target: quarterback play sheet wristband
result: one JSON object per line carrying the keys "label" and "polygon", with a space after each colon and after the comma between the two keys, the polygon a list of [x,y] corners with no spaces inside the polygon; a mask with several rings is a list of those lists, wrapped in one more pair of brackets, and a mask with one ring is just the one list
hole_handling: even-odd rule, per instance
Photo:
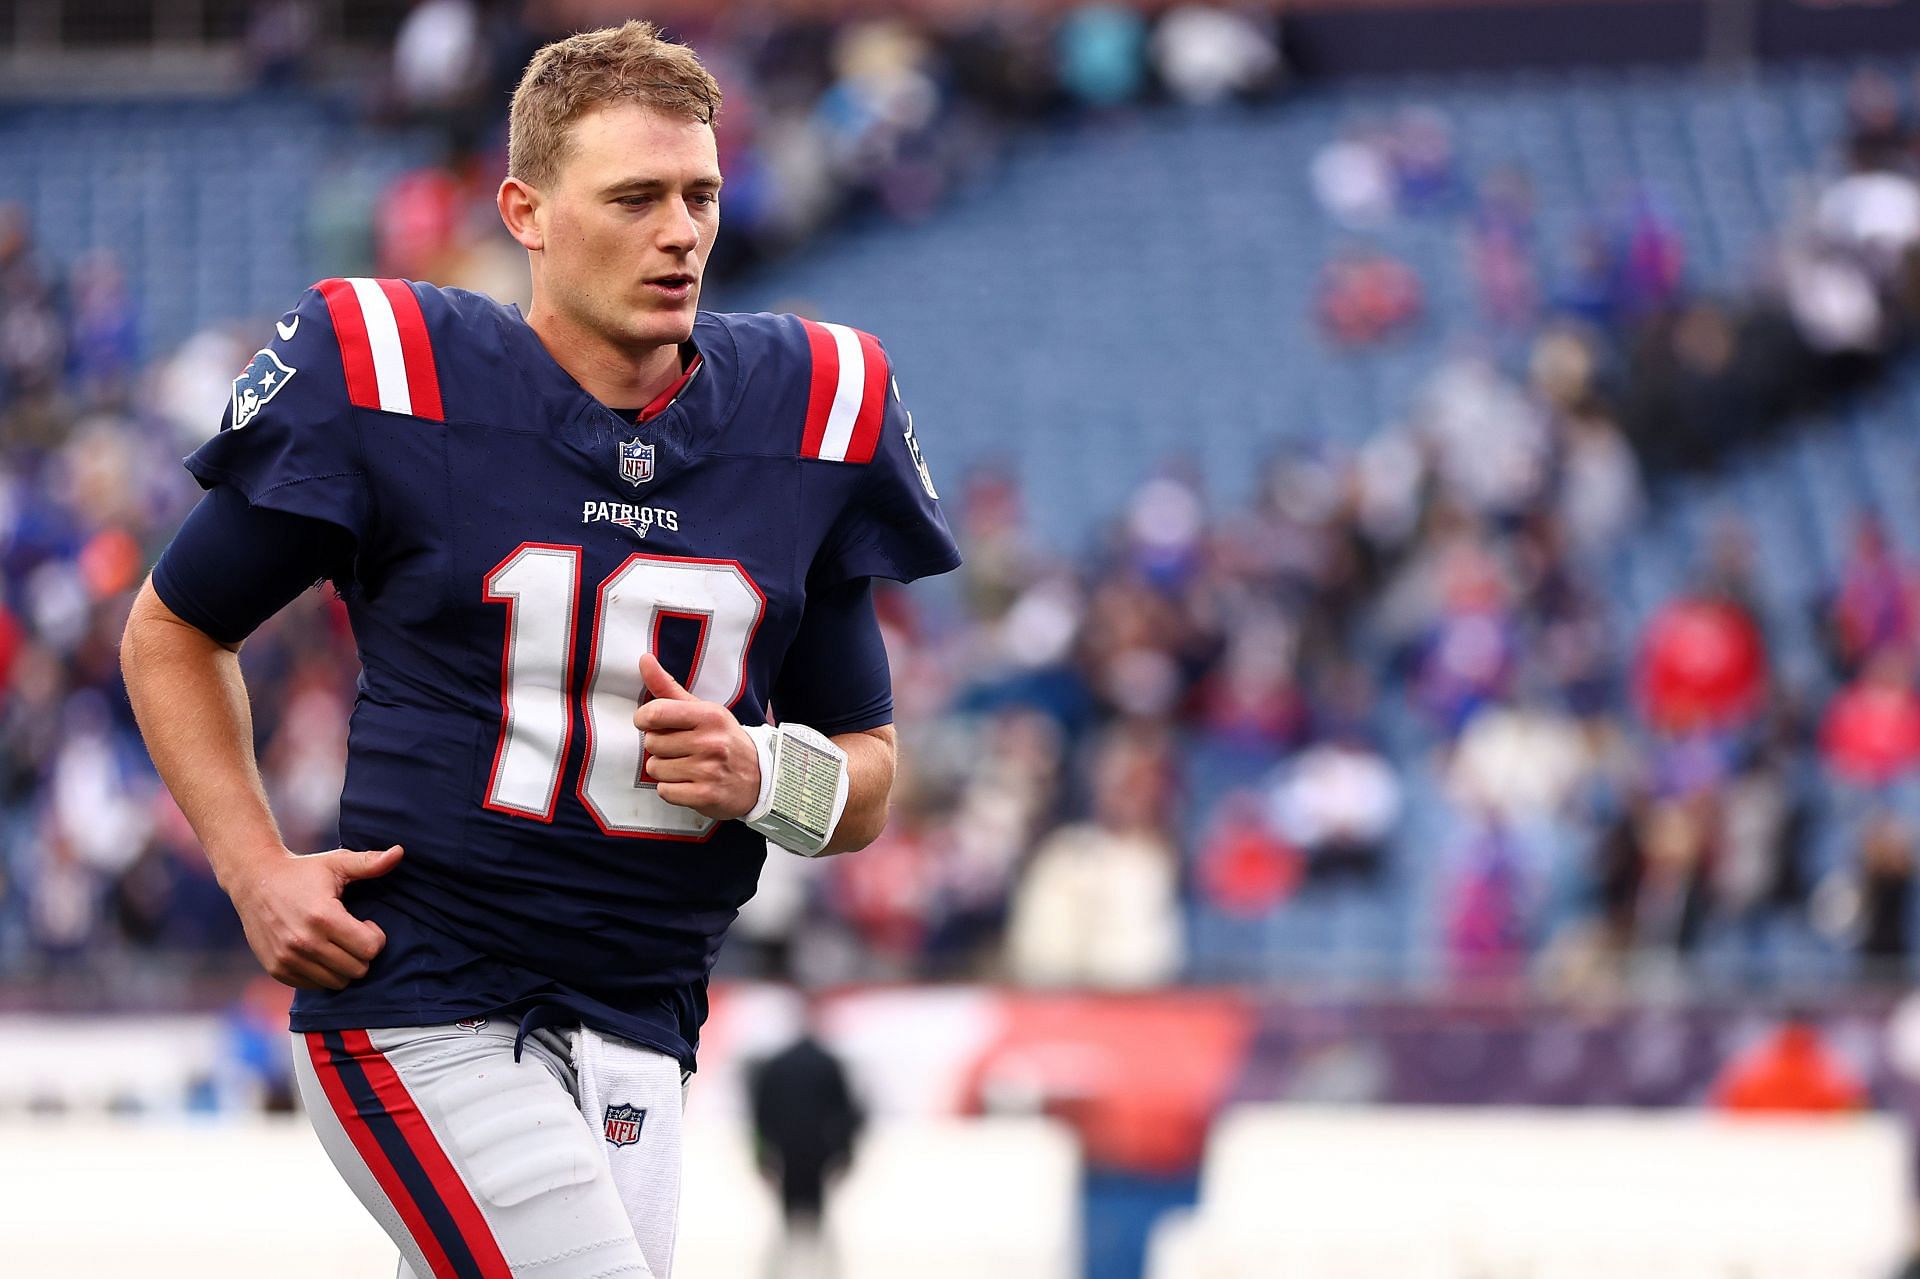
{"label": "quarterback play sheet wristband", "polygon": [[824,735],[804,725],[785,723],[778,726],[756,726],[745,729],[755,744],[759,756],[760,788],[755,807],[742,819],[747,826],[788,851],[807,857],[818,856],[825,848],[846,806],[849,789],[845,751]]}

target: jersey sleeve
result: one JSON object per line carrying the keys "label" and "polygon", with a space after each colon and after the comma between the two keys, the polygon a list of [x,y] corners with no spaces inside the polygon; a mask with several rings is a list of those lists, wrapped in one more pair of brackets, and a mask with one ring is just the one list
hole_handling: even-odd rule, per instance
{"label": "jersey sleeve", "polygon": [[251,505],[327,522],[344,530],[358,541],[370,522],[370,489],[359,445],[357,419],[347,394],[340,344],[323,293],[315,287],[277,323],[273,342],[259,350],[235,380],[219,433],[184,460],[186,467],[203,488],[228,485]]}
{"label": "jersey sleeve", "polygon": [[309,587],[326,577],[341,580],[349,570],[353,545],[347,533],[336,526],[250,503],[232,486],[216,485],[201,499],[156,563],[151,581],[157,594],[174,614],[222,644],[237,644]]}
{"label": "jersey sleeve", "polygon": [[863,578],[809,594],[795,640],[789,648],[773,688],[773,710],[783,722],[801,723],[829,736],[872,729],[893,721],[892,685],[887,651],[874,605],[871,581]]}
{"label": "jersey sleeve", "polygon": [[819,587],[860,578],[881,577],[904,582],[948,572],[960,565],[961,555],[947,522],[916,432],[913,416],[902,403],[890,359],[885,364],[884,414],[871,459],[862,465],[862,477],[839,518],[826,551],[816,562],[812,585]]}

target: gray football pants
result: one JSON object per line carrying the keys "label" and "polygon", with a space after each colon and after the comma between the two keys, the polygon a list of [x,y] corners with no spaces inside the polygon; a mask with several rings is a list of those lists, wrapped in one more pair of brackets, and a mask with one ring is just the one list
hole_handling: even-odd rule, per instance
{"label": "gray football pants", "polygon": [[296,1079],[308,1116],[337,1170],[401,1251],[400,1279],[634,1279],[668,1279],[677,1220],[682,1077],[678,1063],[663,1055],[646,1053],[640,1079],[604,1115],[584,1116],[569,1037],[544,1029],[528,1035],[514,1061],[515,1024],[496,1018],[462,1025],[306,1033],[292,1036]]}

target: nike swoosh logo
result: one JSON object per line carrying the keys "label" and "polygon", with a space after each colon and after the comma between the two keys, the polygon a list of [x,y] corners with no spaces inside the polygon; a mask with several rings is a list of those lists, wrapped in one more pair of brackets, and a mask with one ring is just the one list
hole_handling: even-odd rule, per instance
{"label": "nike swoosh logo", "polygon": [[276,330],[280,339],[284,341],[291,341],[294,337],[300,322],[300,317],[296,316],[291,323],[281,321],[276,323]]}

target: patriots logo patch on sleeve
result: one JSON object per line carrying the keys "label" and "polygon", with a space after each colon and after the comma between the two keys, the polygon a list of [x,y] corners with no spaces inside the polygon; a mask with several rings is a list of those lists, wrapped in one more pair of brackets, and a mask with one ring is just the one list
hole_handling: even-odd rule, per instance
{"label": "patriots logo patch on sleeve", "polygon": [[257,352],[241,375],[233,380],[231,428],[237,430],[247,425],[274,396],[278,394],[298,371],[284,362],[269,347]]}

